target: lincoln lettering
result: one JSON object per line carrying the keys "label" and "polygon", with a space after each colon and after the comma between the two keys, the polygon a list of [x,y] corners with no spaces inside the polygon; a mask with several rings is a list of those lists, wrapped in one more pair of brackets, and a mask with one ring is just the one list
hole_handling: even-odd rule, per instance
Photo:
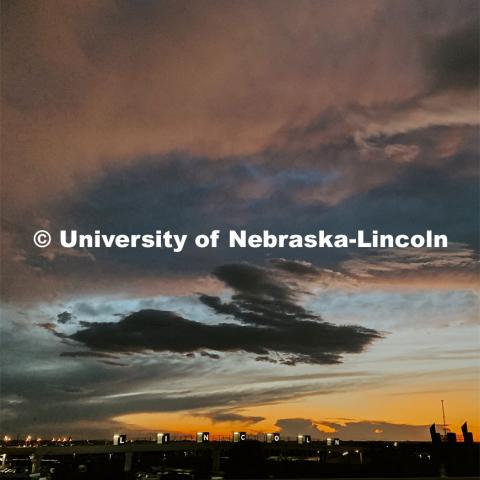
{"label": "lincoln lettering", "polygon": [[317,234],[308,234],[304,235],[294,234],[274,234],[266,230],[257,234],[249,234],[244,230],[239,231],[229,230],[229,248],[237,248],[334,248],[346,248],[350,247],[363,248],[448,248],[448,237],[443,234],[434,234],[430,229],[421,234],[410,235],[400,234],[395,235],[389,234],[380,234],[376,229],[367,235],[363,230],[357,231],[355,236],[349,236],[345,234],[333,234],[327,233],[323,230],[319,230]]}

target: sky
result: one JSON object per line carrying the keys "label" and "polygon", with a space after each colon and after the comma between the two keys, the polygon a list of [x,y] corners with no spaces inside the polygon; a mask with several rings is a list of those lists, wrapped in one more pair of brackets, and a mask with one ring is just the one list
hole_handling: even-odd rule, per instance
{"label": "sky", "polygon": [[[133,437],[168,431],[181,436],[204,430],[222,436],[234,430],[361,440],[429,440],[428,425],[442,423],[441,399],[445,402],[448,425],[458,433],[464,420],[480,440],[478,103],[479,9],[477,2],[431,0],[335,1],[141,1],[25,2],[4,0],[2,7],[2,110],[1,219],[0,434],[108,438],[124,431]],[[124,234],[151,233],[157,229],[192,235],[216,230],[270,231],[279,234],[328,232],[350,234],[360,229],[409,234],[431,231],[448,235],[448,249],[266,249],[192,248],[176,253],[162,249],[35,248],[31,236],[39,229]]]}

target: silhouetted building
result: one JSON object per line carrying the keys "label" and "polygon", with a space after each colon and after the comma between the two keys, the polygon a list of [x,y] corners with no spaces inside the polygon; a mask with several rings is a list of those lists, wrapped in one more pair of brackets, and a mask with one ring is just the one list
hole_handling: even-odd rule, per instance
{"label": "silhouetted building", "polygon": [[432,424],[429,430],[430,430],[430,433],[433,445],[434,444],[439,444],[441,441],[441,437],[440,433],[436,432],[436,429],[435,424]]}
{"label": "silhouetted building", "polygon": [[449,443],[456,443],[457,441],[456,434],[453,432],[447,432],[446,437],[446,441]]}
{"label": "silhouetted building", "polygon": [[469,432],[468,429],[467,422],[465,421],[461,428],[462,430],[463,438],[465,443],[472,444],[473,444],[473,436],[472,432]]}

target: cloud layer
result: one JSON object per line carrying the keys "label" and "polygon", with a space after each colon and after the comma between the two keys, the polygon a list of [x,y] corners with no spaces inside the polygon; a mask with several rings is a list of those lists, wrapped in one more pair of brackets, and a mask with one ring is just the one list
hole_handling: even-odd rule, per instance
{"label": "cloud layer", "polygon": [[[234,291],[231,302],[224,302],[218,297],[201,295],[200,300],[217,314],[230,317],[241,323],[221,323],[213,325],[186,319],[171,311],[143,310],[129,315],[117,322],[93,323],[83,323],[84,328],[67,337],[96,351],[114,353],[173,352],[186,354],[208,350],[219,352],[243,351],[256,354],[261,359],[293,365],[297,363],[328,364],[339,363],[343,353],[359,353],[374,340],[381,338],[380,332],[358,326],[336,326],[323,320],[317,315],[308,312],[295,301],[296,291],[277,279],[273,270],[247,264],[232,264],[217,268],[215,275]],[[299,268],[302,273],[305,266],[301,264]]]}
{"label": "cloud layer", "polygon": [[325,420],[316,421],[302,418],[287,418],[283,419],[279,419],[276,423],[282,435],[294,437],[300,434],[309,434],[314,438],[336,437],[346,441],[351,440],[362,441],[366,440],[393,441],[427,441],[429,438],[428,425],[419,425],[397,424],[388,422],[374,421],[355,421],[346,419],[337,421]]}

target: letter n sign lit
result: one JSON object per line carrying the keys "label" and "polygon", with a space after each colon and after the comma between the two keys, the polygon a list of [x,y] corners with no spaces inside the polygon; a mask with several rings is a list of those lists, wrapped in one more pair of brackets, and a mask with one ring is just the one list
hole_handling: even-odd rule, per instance
{"label": "letter n sign lit", "polygon": [[197,432],[197,434],[196,439],[197,443],[202,443],[209,442],[209,432]]}

